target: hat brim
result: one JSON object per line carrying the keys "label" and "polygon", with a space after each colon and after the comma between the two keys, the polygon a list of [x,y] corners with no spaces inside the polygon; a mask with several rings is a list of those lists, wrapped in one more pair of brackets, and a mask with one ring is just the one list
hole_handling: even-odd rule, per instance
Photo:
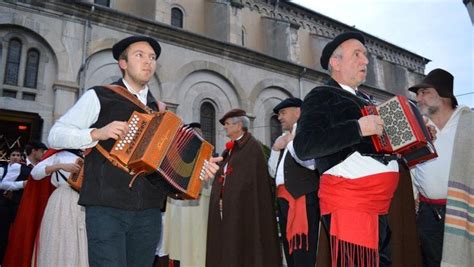
{"label": "hat brim", "polygon": [[434,88],[434,86],[430,84],[424,83],[419,83],[421,84],[417,84],[409,88],[408,90],[414,93],[417,93],[418,90],[424,88]]}
{"label": "hat brim", "polygon": [[125,38],[115,44],[112,48],[113,57],[118,61],[121,54],[132,44],[137,42],[141,42],[143,41],[149,43],[156,55],[157,60],[161,53],[161,47],[159,43],[154,39],[150,37],[144,36],[131,36],[126,38]]}

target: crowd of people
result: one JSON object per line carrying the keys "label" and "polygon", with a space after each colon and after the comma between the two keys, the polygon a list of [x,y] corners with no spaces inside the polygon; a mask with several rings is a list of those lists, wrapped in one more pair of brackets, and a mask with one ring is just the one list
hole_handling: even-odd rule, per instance
{"label": "crowd of people", "polygon": [[[346,32],[337,36],[324,47],[320,60],[322,68],[328,70],[330,77],[326,84],[313,88],[303,100],[295,97],[284,99],[272,109],[281,123],[283,133],[272,145],[267,159],[263,144],[252,135],[250,120],[245,110],[235,108],[227,112],[220,120],[229,140],[220,156],[212,157],[207,161],[202,172],[203,188],[197,200],[176,199],[168,183],[156,172],[137,177],[117,167],[107,154],[118,139],[124,139],[131,130],[127,122],[133,112],[165,111],[167,106],[153,97],[148,86],[161,52],[161,45],[152,38],[144,36],[127,37],[114,45],[112,51],[123,77],[113,84],[124,90],[121,94],[101,85],[90,88],[53,126],[48,137],[49,150],[44,143],[32,142],[22,150],[15,148],[10,151],[9,163],[1,167],[0,199],[0,266],[206,266],[210,267],[235,266],[278,267],[285,262],[288,267],[325,266],[472,266],[474,254],[472,220],[474,181],[472,174],[474,163],[473,113],[468,107],[459,106],[453,92],[453,76],[444,69],[433,70],[421,82],[407,89],[415,94],[418,107],[433,138],[438,157],[412,166],[410,176],[400,155],[377,152],[371,138],[384,133],[384,122],[379,115],[362,115],[361,108],[378,104],[358,87],[365,82],[369,62],[364,36],[358,32]],[[80,193],[67,184],[68,177],[82,170],[84,178]],[[400,191],[411,192],[404,200],[405,212],[394,215],[392,208]],[[412,228],[419,234],[409,244],[390,242]],[[402,265],[397,258],[401,255],[407,259]],[[198,133],[200,124],[189,125]],[[406,221],[403,227],[396,226],[399,221]]]}

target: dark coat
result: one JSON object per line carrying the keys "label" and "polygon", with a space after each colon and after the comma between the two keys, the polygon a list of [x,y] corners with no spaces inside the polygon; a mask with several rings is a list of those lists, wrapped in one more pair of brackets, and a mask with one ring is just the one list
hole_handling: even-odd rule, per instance
{"label": "dark coat", "polygon": [[227,174],[225,182],[225,190],[223,194],[223,219],[221,220],[219,205],[220,194],[222,186],[218,179],[222,173],[222,168],[217,172],[212,188],[209,210],[206,263],[206,267],[239,267],[243,266],[250,267],[275,267],[281,265],[280,244],[277,234],[276,220],[271,191],[271,179],[267,169],[267,164],[260,143],[248,133],[235,143],[230,156],[226,150],[223,154],[224,158],[223,165],[228,162],[228,168],[233,170]]}

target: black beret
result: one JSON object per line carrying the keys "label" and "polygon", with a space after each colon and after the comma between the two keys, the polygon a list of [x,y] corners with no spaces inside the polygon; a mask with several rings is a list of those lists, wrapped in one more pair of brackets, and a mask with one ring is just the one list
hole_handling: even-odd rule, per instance
{"label": "black beret", "polygon": [[289,97],[291,98],[288,98],[279,103],[273,110],[274,113],[278,114],[280,110],[289,107],[301,107],[302,103],[302,100],[298,98],[293,97]]}
{"label": "black beret", "polygon": [[408,90],[412,92],[417,93],[418,90],[422,88],[434,88],[438,93],[440,97],[451,98],[454,105],[456,106],[458,105],[457,100],[453,93],[453,84],[454,78],[452,74],[445,70],[437,68],[433,70],[424,78],[422,82],[411,87]]}
{"label": "black beret", "polygon": [[219,122],[223,125],[225,124],[225,120],[228,118],[244,116],[246,116],[246,112],[244,110],[240,109],[233,109],[228,112],[220,119],[219,118]]}
{"label": "black beret", "polygon": [[363,44],[365,45],[365,41],[364,37],[361,33],[357,32],[347,32],[340,34],[337,36],[323,48],[322,54],[320,59],[320,63],[323,69],[329,70],[328,69],[329,59],[340,44],[350,39],[354,39],[358,40]]}
{"label": "black beret", "polygon": [[153,49],[156,55],[156,58],[158,58],[161,52],[161,47],[158,42],[154,39],[150,37],[144,36],[132,36],[125,38],[118,42],[112,47],[113,57],[118,61],[121,54],[128,46],[136,42],[140,42],[143,41],[148,42]]}

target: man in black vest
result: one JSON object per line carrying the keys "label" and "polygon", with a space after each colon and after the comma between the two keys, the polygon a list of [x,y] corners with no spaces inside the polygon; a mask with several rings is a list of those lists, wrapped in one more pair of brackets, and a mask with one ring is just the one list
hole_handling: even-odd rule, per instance
{"label": "man in black vest", "polygon": [[277,189],[277,199],[279,211],[279,218],[280,230],[284,246],[286,260],[288,267],[296,267],[315,266],[320,216],[319,201],[317,194],[319,183],[319,178],[314,165],[314,160],[304,161],[300,161],[294,154],[292,143],[296,123],[300,116],[300,108],[302,104],[301,100],[297,98],[287,98],[277,105],[273,110],[278,116],[284,132],[275,142],[273,146],[268,164],[270,174],[275,177]]}
{"label": "man in black vest", "polygon": [[[132,187],[128,187],[132,176],[111,164],[96,148],[85,159],[84,180],[80,195],[79,204],[86,207],[86,222],[88,242],[89,263],[91,267],[96,266],[152,266],[155,250],[159,239],[161,224],[161,208],[171,187],[156,173],[136,179]],[[56,148],[73,148],[78,149],[94,147],[98,143],[109,152],[117,139],[123,139],[129,131],[127,123],[133,111],[144,112],[141,108],[125,98],[102,86],[96,86],[87,91],[69,111],[58,120],[52,128],[49,137],[49,143]],[[157,60],[161,51],[159,43],[152,38],[144,36],[131,36],[120,41],[112,47],[113,56],[118,62],[123,78],[113,84],[123,87],[145,105],[155,111],[164,109],[164,104],[155,100],[148,87],[148,82],[155,73]],[[218,169],[212,158],[207,173],[208,177]]]}

